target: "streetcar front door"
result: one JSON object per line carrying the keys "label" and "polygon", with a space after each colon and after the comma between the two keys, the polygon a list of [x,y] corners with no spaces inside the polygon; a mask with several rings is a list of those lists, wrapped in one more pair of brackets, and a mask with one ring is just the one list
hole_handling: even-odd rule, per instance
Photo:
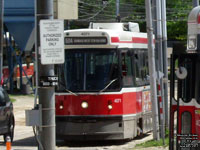
{"label": "streetcar front door", "polygon": [[170,150],[192,150],[198,148],[194,146],[192,141],[197,139],[200,134],[200,97],[199,91],[200,87],[200,54],[180,54],[178,55],[172,55],[171,65],[170,96]]}

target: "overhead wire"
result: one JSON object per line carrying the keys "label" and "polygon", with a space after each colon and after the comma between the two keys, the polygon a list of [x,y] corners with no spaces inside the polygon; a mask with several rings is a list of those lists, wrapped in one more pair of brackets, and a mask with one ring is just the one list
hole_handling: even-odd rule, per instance
{"label": "overhead wire", "polygon": [[[97,22],[99,18],[101,20],[106,19],[114,19],[116,18],[115,11],[114,7],[115,9],[115,2],[113,1],[108,1],[108,4],[107,2],[106,7],[102,5],[102,0],[93,1],[79,0],[80,5],[79,6],[79,17],[81,20],[79,21],[86,21],[97,20]],[[128,2],[120,2],[120,12],[121,18],[122,20],[129,19],[133,19],[134,17],[134,21],[138,20],[143,21],[145,21],[145,5]],[[187,15],[185,15],[185,18],[176,18],[172,15],[177,13],[181,16],[189,13],[192,7],[192,2],[191,2],[188,0],[184,1],[181,1],[181,3],[170,2],[167,2],[167,21],[177,21],[182,20],[186,21],[187,19]],[[92,9],[88,8],[88,6],[93,8]],[[175,6],[180,8],[174,8]],[[185,6],[188,6],[186,9]],[[108,9],[108,8],[112,8],[112,9]],[[112,6],[109,5],[113,4],[112,5]],[[183,6],[185,7],[180,7]]]}

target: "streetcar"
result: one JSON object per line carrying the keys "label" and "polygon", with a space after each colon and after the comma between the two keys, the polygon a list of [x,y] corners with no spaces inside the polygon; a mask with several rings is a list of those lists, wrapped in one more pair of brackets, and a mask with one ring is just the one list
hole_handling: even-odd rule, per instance
{"label": "streetcar", "polygon": [[[22,64],[23,71],[22,74],[22,84],[25,85],[30,82],[27,80],[31,79],[31,83],[34,83],[34,77],[33,79],[34,73],[34,64],[32,63],[28,64],[29,65],[25,64]],[[3,66],[3,77],[1,83],[2,81],[1,85],[2,83],[4,87],[5,88],[9,89],[10,85],[9,82],[9,78],[12,78],[9,76],[11,76],[9,72],[9,67],[7,66]],[[16,89],[20,89],[20,69],[19,65],[16,65],[13,70],[13,80],[15,83],[15,87]]]}
{"label": "streetcar", "polygon": [[[188,19],[188,29],[187,48],[180,48],[180,46],[174,48],[174,51],[171,57],[171,68],[170,91],[170,141],[170,145],[169,150],[200,150],[200,33],[200,7],[198,6],[193,9],[190,13]],[[176,51],[178,48],[179,52],[177,54]]]}
{"label": "streetcar", "polygon": [[59,80],[55,95],[56,111],[56,135],[58,139],[71,140],[114,140],[131,139],[137,136],[152,130],[152,106],[150,96],[150,89],[148,63],[148,56],[147,47],[148,43],[147,38],[147,34],[140,32],[138,23],[128,22],[130,23],[90,23],[89,29],[83,29],[69,30],[64,32],[65,38],[65,63],[54,67]]}

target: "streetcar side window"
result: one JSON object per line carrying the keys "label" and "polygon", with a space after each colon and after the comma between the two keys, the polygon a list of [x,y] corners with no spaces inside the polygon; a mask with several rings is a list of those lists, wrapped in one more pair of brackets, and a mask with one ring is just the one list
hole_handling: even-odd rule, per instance
{"label": "streetcar side window", "polygon": [[195,62],[194,62],[190,59],[184,59],[184,60],[180,65],[180,66],[184,66],[187,70],[187,74],[188,73],[186,78],[183,80],[181,80],[182,84],[181,89],[182,87],[181,91],[182,89],[181,97],[182,97],[184,102],[190,102],[192,99],[193,98],[195,97],[195,83],[196,85],[195,76],[195,64],[196,66]]}
{"label": "streetcar side window", "polygon": [[148,54],[147,50],[142,49],[138,49],[133,51],[135,52],[134,59],[134,73],[136,80],[136,85],[139,86],[148,85],[149,83],[149,73],[148,58]]}
{"label": "streetcar side window", "polygon": [[186,111],[182,113],[181,118],[181,134],[190,134],[191,132],[192,117],[190,112],[186,112]]}
{"label": "streetcar side window", "polygon": [[133,69],[132,65],[131,56],[127,54],[129,53],[127,52],[125,53],[124,51],[122,54],[122,72],[123,80],[122,78],[123,82],[123,86],[126,87],[130,87],[134,85],[133,78],[133,72],[132,67]]}
{"label": "streetcar side window", "polygon": [[199,105],[200,103],[200,91],[199,93],[200,89],[200,77],[199,79],[200,72],[200,68],[199,70],[200,64],[200,60],[199,57],[196,63],[196,70],[195,68],[196,72],[195,80],[196,84],[195,87],[196,85],[195,90],[195,98]]}

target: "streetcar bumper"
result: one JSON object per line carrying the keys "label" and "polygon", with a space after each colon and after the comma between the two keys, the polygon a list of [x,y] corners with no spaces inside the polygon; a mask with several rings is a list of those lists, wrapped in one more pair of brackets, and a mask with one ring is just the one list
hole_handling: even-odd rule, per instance
{"label": "streetcar bumper", "polygon": [[135,137],[137,132],[136,130],[137,122],[136,124],[136,119],[133,117],[128,117],[118,116],[116,117],[56,117],[56,133],[57,139],[70,140],[116,140],[127,139]]}

